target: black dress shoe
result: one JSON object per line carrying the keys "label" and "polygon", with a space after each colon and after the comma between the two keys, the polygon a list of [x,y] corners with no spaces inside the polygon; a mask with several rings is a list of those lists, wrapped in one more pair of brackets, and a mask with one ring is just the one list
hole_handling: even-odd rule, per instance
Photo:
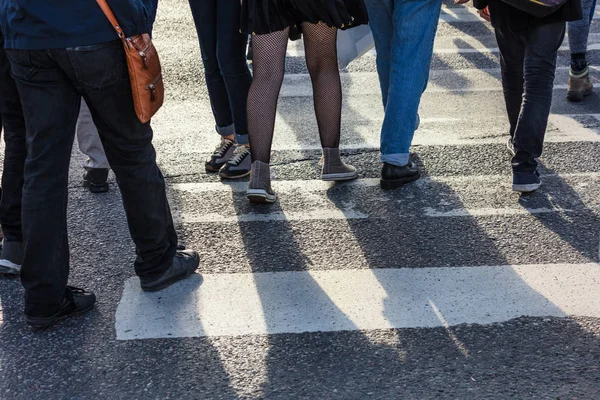
{"label": "black dress shoe", "polygon": [[88,188],[90,192],[95,193],[104,193],[109,191],[109,185],[107,181],[109,172],[109,169],[99,168],[88,168],[84,176],[84,186]]}
{"label": "black dress shoe", "polygon": [[51,316],[43,317],[26,316],[26,323],[36,329],[45,329],[50,327],[60,320],[85,313],[93,308],[96,301],[96,296],[91,292],[79,288],[68,286],[59,311]]}
{"label": "black dress shoe", "polygon": [[401,167],[386,163],[383,164],[381,176],[381,188],[385,190],[390,190],[395,189],[405,184],[418,180],[420,177],[420,172],[418,167],[414,162],[410,162],[406,165]]}

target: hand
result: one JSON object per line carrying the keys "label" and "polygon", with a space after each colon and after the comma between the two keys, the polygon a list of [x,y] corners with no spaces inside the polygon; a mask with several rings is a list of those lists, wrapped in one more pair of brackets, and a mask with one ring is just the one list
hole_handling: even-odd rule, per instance
{"label": "hand", "polygon": [[458,5],[461,4],[465,4],[469,2],[471,0],[454,0],[454,4]]}
{"label": "hand", "polygon": [[489,9],[487,6],[486,8],[482,10],[478,10],[479,15],[485,20],[489,22],[491,22],[491,18],[489,13]]}

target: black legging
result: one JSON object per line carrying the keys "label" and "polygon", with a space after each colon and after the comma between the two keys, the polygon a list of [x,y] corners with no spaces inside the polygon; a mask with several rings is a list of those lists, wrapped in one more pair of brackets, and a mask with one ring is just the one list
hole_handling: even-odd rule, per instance
{"label": "black legging", "polygon": [[[253,160],[269,163],[275,122],[278,99],[284,76],[286,53],[290,28],[265,35],[256,35],[252,37],[254,78],[248,97],[248,126]],[[322,147],[339,148],[341,123],[342,91],[337,59],[337,28],[321,24],[303,23],[302,28],[304,39],[307,65],[311,77],[314,95],[314,104]]]}

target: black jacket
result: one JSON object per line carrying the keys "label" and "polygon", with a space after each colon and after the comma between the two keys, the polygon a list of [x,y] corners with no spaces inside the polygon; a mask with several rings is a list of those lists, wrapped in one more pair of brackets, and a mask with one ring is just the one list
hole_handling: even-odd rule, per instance
{"label": "black jacket", "polygon": [[[97,4],[95,0],[0,0],[0,25],[3,30],[6,48],[29,50],[76,47],[96,44],[118,39],[117,35]],[[142,33],[150,33],[155,19],[158,0],[107,0],[125,34],[129,36],[133,36]]]}
{"label": "black jacket", "polygon": [[478,9],[483,9],[488,6],[493,26],[497,28],[508,28],[518,30],[522,30],[532,26],[558,22],[576,21],[582,19],[581,0],[568,0],[564,6],[554,13],[544,18],[537,18],[510,5],[500,0],[474,0],[474,6]]}

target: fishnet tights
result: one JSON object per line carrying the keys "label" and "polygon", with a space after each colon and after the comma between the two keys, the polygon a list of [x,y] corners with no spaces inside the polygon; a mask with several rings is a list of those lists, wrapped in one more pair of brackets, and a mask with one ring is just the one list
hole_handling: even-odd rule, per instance
{"label": "fishnet tights", "polygon": [[[248,99],[248,126],[253,160],[269,163],[279,94],[284,77],[286,53],[289,33],[289,28],[285,30],[264,35],[256,35],[252,37],[253,47],[253,64],[254,76]],[[341,124],[342,91],[337,59],[337,28],[331,28],[324,24],[303,23],[302,27],[307,63],[313,86],[315,112],[322,146],[329,148],[339,148]]]}

